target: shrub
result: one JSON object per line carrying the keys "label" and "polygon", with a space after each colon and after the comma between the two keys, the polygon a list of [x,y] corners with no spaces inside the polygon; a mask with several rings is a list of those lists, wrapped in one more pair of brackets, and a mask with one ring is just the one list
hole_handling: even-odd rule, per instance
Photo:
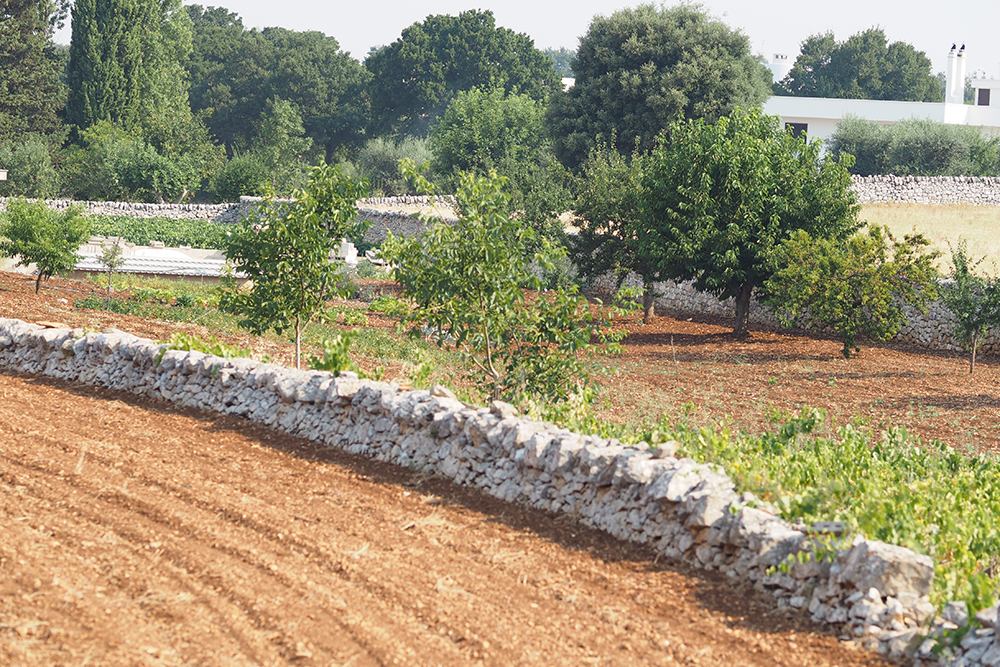
{"label": "shrub", "polygon": [[253,154],[244,154],[234,156],[217,175],[212,188],[215,202],[238,202],[241,196],[261,196],[267,191],[269,174],[267,168],[261,159]]}
{"label": "shrub", "polygon": [[926,119],[911,119],[886,127],[873,122],[854,117],[844,118],[831,140],[831,151],[835,157],[848,153],[857,158],[851,173],[861,175],[884,174],[924,176],[988,176],[1000,174],[1000,137],[985,138],[976,127],[946,124]]}
{"label": "shrub", "polygon": [[356,165],[358,169],[370,183],[374,193],[384,196],[393,196],[416,193],[412,181],[404,176],[400,166],[401,159],[408,158],[416,164],[423,164],[431,159],[432,154],[427,140],[408,136],[397,141],[390,138],[380,137],[368,141],[361,149],[356,160]]}
{"label": "shrub", "polygon": [[59,176],[52,164],[51,158],[47,144],[41,138],[29,137],[22,142],[11,147],[6,146],[0,147],[0,166],[5,166],[8,170],[8,179],[0,182],[0,196],[19,196],[46,199],[54,197],[59,191]]}

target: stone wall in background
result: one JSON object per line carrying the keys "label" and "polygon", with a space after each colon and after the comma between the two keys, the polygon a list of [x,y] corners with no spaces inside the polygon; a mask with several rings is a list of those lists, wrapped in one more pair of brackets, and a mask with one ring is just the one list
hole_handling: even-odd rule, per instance
{"label": "stone wall in background", "polygon": [[358,379],[356,375],[296,370],[246,359],[225,359],[193,351],[178,351],[113,329],[100,333],[46,327],[0,318],[0,368],[61,378],[244,418],[331,447],[438,475],[513,503],[573,515],[574,519],[624,540],[645,544],[666,557],[747,582],[776,598],[778,606],[799,609],[863,646],[919,665],[937,663],[932,651],[942,632],[975,623],[980,627],[966,634],[959,647],[945,649],[946,665],[1000,665],[996,606],[971,618],[963,602],[948,603],[938,617],[928,598],[934,575],[934,561],[904,548],[850,534],[842,523],[791,524],[777,516],[774,508],[747,493],[737,494],[730,478],[717,467],[674,456],[678,443],[669,442],[652,452],[644,443],[634,447],[520,418],[511,406],[497,401],[486,409],[464,404],[444,387],[406,392],[396,385]]}
{"label": "stone wall in background", "polygon": [[979,206],[1000,206],[1000,177],[934,177],[890,176],[853,176],[853,186],[861,203],[965,204]]}

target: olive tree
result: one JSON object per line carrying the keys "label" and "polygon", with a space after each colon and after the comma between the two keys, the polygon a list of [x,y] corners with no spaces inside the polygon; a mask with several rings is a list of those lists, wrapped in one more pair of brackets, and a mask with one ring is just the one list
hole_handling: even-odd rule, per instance
{"label": "olive tree", "polygon": [[225,294],[221,302],[223,309],[241,315],[240,326],[258,334],[274,329],[279,335],[290,328],[294,335],[296,369],[301,366],[301,341],[303,331],[323,308],[326,300],[337,294],[339,285],[338,268],[330,259],[330,255],[344,237],[353,238],[363,233],[364,223],[357,220],[356,200],[364,194],[367,184],[344,177],[339,167],[321,164],[311,169],[305,189],[296,191],[292,203],[282,203],[268,197],[238,228],[227,240],[225,253],[235,270],[250,280],[253,287],[246,291],[233,290]]}
{"label": "olive tree", "polygon": [[49,208],[42,201],[30,203],[20,198],[8,201],[6,219],[0,227],[0,255],[18,258],[17,266],[27,266],[34,263],[37,267],[36,294],[40,289],[41,282],[51,276],[64,273],[72,269],[78,260],[77,251],[89,232],[89,226],[80,207],[70,207],[63,211],[56,211]]}
{"label": "olive tree", "polygon": [[635,254],[662,279],[693,280],[696,288],[723,299],[735,297],[735,335],[744,335],[748,332],[750,303],[754,290],[763,285],[773,270],[772,256],[779,244],[795,230],[804,230],[816,238],[845,239],[859,227],[857,199],[850,187],[849,155],[837,162],[821,155],[821,146],[780,128],[778,118],[763,115],[758,109],[736,111],[712,125],[701,119],[673,122],[643,169],[643,202],[636,232]]}

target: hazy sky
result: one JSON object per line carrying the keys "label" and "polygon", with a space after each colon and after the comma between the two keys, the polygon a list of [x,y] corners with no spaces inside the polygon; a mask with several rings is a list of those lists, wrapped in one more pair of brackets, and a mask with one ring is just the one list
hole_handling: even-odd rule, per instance
{"label": "hazy sky", "polygon": [[[1000,4],[993,0],[968,0],[958,3],[923,0],[842,0],[822,2],[779,0],[752,2],[745,0],[706,0],[700,4],[712,14],[749,36],[755,54],[764,54],[769,62],[773,53],[786,53],[793,61],[803,40],[811,35],[832,30],[839,41],[872,26],[882,26],[890,41],[906,41],[931,57],[934,73],[945,70],[948,49],[953,42],[967,44],[967,73],[982,69],[991,77],[1000,77]],[[432,14],[455,14],[468,9],[492,9],[498,25],[529,34],[539,48],[563,46],[574,49],[595,14],[608,15],[621,8],[640,4],[615,0],[582,0],[560,3],[533,0],[435,0],[420,2],[397,0],[375,0],[344,2],[324,2],[315,0],[203,0],[198,4],[223,6],[240,15],[247,27],[279,26],[296,30],[318,30],[336,38],[343,49],[362,60],[371,46],[388,44],[396,40],[404,28]],[[68,26],[60,41],[69,42]]]}

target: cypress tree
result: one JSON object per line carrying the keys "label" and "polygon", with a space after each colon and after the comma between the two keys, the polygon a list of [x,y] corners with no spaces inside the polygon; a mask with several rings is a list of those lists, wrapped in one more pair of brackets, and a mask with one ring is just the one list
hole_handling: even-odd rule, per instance
{"label": "cypress tree", "polygon": [[145,116],[164,106],[188,110],[182,63],[190,50],[191,39],[190,20],[177,0],[160,3],[155,0],[77,0],[72,11],[72,33],[68,75],[70,90],[66,118],[79,129],[84,129],[101,120],[117,123],[127,129],[136,129]]}
{"label": "cypress tree", "polygon": [[65,99],[65,87],[59,82],[59,64],[51,38],[60,13],[54,0],[6,0],[0,7],[0,145],[22,137],[24,133],[37,133],[49,135],[58,132],[62,124],[57,114]]}

